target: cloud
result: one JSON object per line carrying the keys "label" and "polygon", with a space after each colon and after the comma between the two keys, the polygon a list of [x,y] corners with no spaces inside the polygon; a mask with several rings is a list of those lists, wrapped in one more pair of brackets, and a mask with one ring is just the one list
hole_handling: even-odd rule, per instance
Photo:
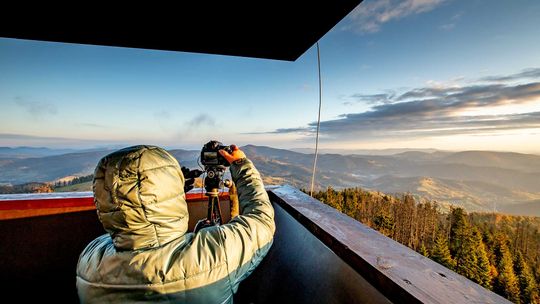
{"label": "cloud", "polygon": [[391,102],[391,101],[395,94],[396,93],[390,92],[386,93],[376,94],[371,95],[359,94],[355,94],[351,95],[351,98],[355,99],[355,100],[363,102],[369,105],[374,104],[383,104]]}
{"label": "cloud", "polygon": [[99,124],[91,123],[77,123],[77,125],[85,127],[95,128],[102,129],[107,129],[111,127],[109,126]]}
{"label": "cloud", "polygon": [[159,121],[165,120],[169,120],[172,118],[172,114],[168,111],[166,110],[162,110],[154,113],[154,118]]}
{"label": "cloud", "polygon": [[349,23],[342,29],[347,30],[352,30],[363,34],[379,32],[383,24],[393,20],[397,20],[412,15],[419,14],[431,11],[446,0],[375,0],[371,1],[367,0],[360,4],[357,8],[350,13],[349,18]]}
{"label": "cloud", "polygon": [[[461,134],[492,133],[507,130],[530,128],[540,128],[540,106],[524,113],[508,111],[494,115],[492,110],[502,106],[524,106],[529,105],[534,101],[540,101],[540,81],[531,81],[523,84],[495,83],[475,83],[462,86],[443,86],[414,88],[401,93],[390,91],[383,93],[369,95],[363,94],[354,94],[350,97],[371,106],[370,110],[364,112],[343,114],[334,119],[321,122],[320,127],[321,136],[337,140],[363,138],[398,137],[403,136],[416,137]],[[278,129],[270,133],[295,133],[305,135],[311,135],[315,132],[317,123],[313,122],[304,127]],[[540,78],[540,75],[536,76],[535,69],[529,69],[516,74],[495,77],[498,79]]]}
{"label": "cloud", "polygon": [[[321,122],[321,133],[328,139],[341,140],[370,139],[416,137],[474,134],[483,134],[496,133],[505,130],[540,128],[540,112],[517,114],[465,116],[450,116],[442,117],[411,115],[408,118],[405,114],[401,116],[393,115],[388,116],[378,115],[362,115],[362,113],[348,114],[339,119]],[[305,131],[309,130],[314,133],[317,123],[311,123]]]}
{"label": "cloud", "polygon": [[280,128],[270,132],[257,132],[241,133],[244,134],[254,134],[252,135],[259,134],[278,134],[293,133],[297,133],[307,135],[309,135],[314,130],[310,127],[299,127],[295,128]]}
{"label": "cloud", "polygon": [[526,69],[518,73],[505,76],[490,76],[479,79],[482,81],[493,82],[503,82],[520,80],[527,79],[533,79],[540,78],[540,68],[529,68],[531,69]]}
{"label": "cloud", "polygon": [[128,141],[108,140],[98,140],[80,139],[60,137],[55,137],[39,136],[20,134],[4,133],[0,133],[0,142],[2,146],[28,146],[43,147],[66,148],[71,148],[75,147],[80,148],[87,148],[101,146],[116,146],[129,143]]}
{"label": "cloud", "polygon": [[216,121],[214,118],[207,114],[199,114],[188,122],[188,126],[191,127],[200,127],[204,126],[209,127],[215,127],[216,125]]}
{"label": "cloud", "polygon": [[447,23],[449,24],[444,24],[440,26],[441,29],[447,31],[449,31],[454,29],[456,25],[455,23]]}
{"label": "cloud", "polygon": [[55,105],[51,103],[31,100],[20,96],[16,96],[15,99],[15,104],[21,107],[27,111],[32,117],[32,118],[37,119],[42,118],[48,115],[56,115],[58,111]]}
{"label": "cloud", "polygon": [[450,21],[445,24],[442,24],[439,28],[446,31],[450,31],[454,29],[456,26],[458,20],[462,18],[463,12],[462,14],[461,12],[454,15],[450,18]]}
{"label": "cloud", "polygon": [[194,142],[198,142],[202,138],[213,138],[218,135],[222,133],[222,129],[220,125],[213,117],[206,113],[202,113],[189,120],[184,122],[181,128],[177,128],[177,130],[171,137],[175,142],[184,144]]}

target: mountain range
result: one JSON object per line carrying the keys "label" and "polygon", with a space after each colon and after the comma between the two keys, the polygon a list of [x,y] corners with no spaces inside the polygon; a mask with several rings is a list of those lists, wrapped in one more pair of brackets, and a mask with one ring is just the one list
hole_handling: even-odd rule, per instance
{"label": "mountain range", "polygon": [[[357,150],[350,154],[324,153],[319,155],[315,185],[319,189],[331,186],[336,188],[353,187],[361,187],[369,190],[387,193],[411,193],[419,199],[435,200],[444,208],[451,204],[461,206],[470,211],[502,211],[508,213],[540,216],[540,156],[536,155],[505,152],[481,151],[448,152],[429,149],[421,151],[405,150],[397,150],[392,154],[385,150],[378,154],[373,153],[359,154]],[[0,148],[0,183],[9,184],[19,184],[29,182],[51,182],[72,176],[81,176],[91,174],[100,158],[113,151],[104,149],[87,151],[80,151],[40,150],[30,156],[28,149],[19,152],[15,149]],[[310,186],[314,156],[306,150],[300,152],[261,146],[248,145],[241,148],[256,165],[263,177],[266,184],[290,184],[299,188],[306,188]],[[197,168],[197,160],[200,151],[175,149],[170,151],[184,167]]]}

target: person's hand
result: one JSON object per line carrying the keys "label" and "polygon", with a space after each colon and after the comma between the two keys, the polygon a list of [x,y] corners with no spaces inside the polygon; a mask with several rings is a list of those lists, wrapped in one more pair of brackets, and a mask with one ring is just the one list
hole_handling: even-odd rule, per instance
{"label": "person's hand", "polygon": [[186,167],[182,167],[181,169],[185,179],[184,186],[184,192],[186,193],[193,189],[194,185],[195,178],[200,176],[203,172],[203,171],[197,169],[193,170],[190,170],[190,169]]}
{"label": "person's hand", "polygon": [[241,160],[246,158],[244,152],[239,149],[236,145],[231,145],[230,148],[231,146],[232,153],[228,153],[228,152],[224,150],[221,150],[217,151],[230,163],[228,164],[232,164],[236,161]]}

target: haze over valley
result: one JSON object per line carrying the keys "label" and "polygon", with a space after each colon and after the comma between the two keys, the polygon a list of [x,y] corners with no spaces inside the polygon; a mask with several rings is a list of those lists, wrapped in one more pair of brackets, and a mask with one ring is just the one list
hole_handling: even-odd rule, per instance
{"label": "haze over valley", "polygon": [[[350,154],[324,153],[319,155],[317,172],[315,185],[319,190],[330,186],[335,188],[356,187],[392,194],[410,192],[419,199],[436,200],[444,209],[450,204],[461,206],[470,211],[496,211],[505,213],[540,216],[540,155],[503,152],[477,151],[451,152],[433,150],[421,151],[409,151],[391,154],[387,151],[362,151],[366,154]],[[0,148],[0,183],[13,185],[35,182],[53,183],[91,174],[100,158],[113,151],[105,149],[73,151],[57,150],[42,148]],[[299,188],[309,188],[313,159],[313,154],[299,152],[262,146],[248,145],[241,148],[256,165],[263,177],[266,184],[289,184]],[[179,161],[181,165],[196,169],[199,150],[187,150],[175,149],[170,151]],[[88,183],[86,190],[91,190]]]}

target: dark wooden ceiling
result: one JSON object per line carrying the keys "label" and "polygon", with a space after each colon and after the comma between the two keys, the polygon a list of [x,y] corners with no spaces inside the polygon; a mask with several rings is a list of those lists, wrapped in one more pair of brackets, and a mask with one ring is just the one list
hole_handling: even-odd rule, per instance
{"label": "dark wooden ceiling", "polygon": [[231,1],[213,3],[206,1],[188,5],[179,3],[164,4],[145,2],[130,2],[129,7],[113,6],[80,3],[72,7],[46,7],[37,14],[28,15],[24,8],[7,10],[3,14],[11,16],[0,23],[0,37],[138,48],[205,53],[295,61],[359,4],[362,0],[305,1],[290,1],[286,2],[274,1],[244,3]]}

